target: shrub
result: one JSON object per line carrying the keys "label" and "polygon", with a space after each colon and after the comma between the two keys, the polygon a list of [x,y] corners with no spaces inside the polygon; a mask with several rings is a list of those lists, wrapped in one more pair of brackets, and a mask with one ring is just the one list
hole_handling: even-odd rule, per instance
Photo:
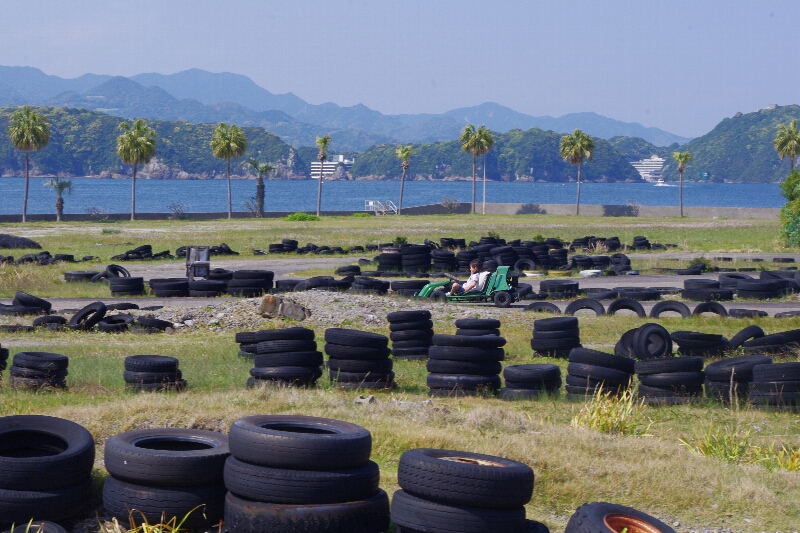
{"label": "shrub", "polygon": [[397,246],[408,243],[408,239],[406,237],[402,236],[396,236],[393,242],[394,245]]}
{"label": "shrub", "polygon": [[318,221],[321,219],[315,215],[307,213],[297,212],[298,213],[293,213],[285,217],[284,220],[289,221]]}
{"label": "shrub", "polygon": [[351,217],[358,218],[368,218],[372,216],[370,213],[364,212],[356,212],[352,214]]}
{"label": "shrub", "polygon": [[751,431],[740,432],[727,427],[715,428],[713,424],[704,432],[695,434],[691,439],[685,438],[679,438],[680,443],[685,446],[694,454],[706,457],[712,457],[738,464],[759,464],[771,470],[784,469],[790,471],[800,471],[800,448],[788,448],[784,445],[779,446],[775,443],[765,446],[755,444],[750,441]]}
{"label": "shrub", "polygon": [[605,391],[601,387],[595,393],[592,401],[583,406],[580,411],[571,422],[572,427],[583,427],[609,434],[643,436],[647,433],[651,422],[642,430],[646,418],[643,413],[644,401],[636,401],[633,390],[629,389],[617,396]]}

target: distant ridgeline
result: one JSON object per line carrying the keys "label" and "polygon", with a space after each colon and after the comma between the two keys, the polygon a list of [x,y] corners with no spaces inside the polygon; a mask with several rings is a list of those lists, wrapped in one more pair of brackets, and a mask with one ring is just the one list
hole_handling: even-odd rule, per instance
{"label": "distant ridgeline", "polygon": [[[583,165],[583,180],[598,182],[641,182],[641,176],[628,162],[658,155],[667,160],[663,175],[668,180],[678,180],[678,175],[671,154],[675,151],[690,151],[693,157],[684,174],[684,179],[735,182],[780,182],[789,171],[789,162],[779,160],[772,144],[778,126],[800,118],[800,106],[792,105],[735,116],[724,120],[709,133],[681,146],[658,147],[637,137],[614,137],[607,141],[595,138],[594,160]],[[35,175],[90,176],[130,175],[130,167],[122,165],[116,154],[116,140],[121,119],[101,112],[59,107],[39,107],[39,111],[46,115],[51,125],[51,140],[46,148],[30,155]],[[561,134],[534,128],[526,131],[515,130],[495,135],[495,145],[486,158],[486,178],[497,181],[531,180],[553,182],[573,181],[577,175],[576,167],[565,162],[558,153]],[[226,161],[213,158],[209,145],[214,124],[193,124],[188,122],[147,120],[158,134],[157,157],[139,173],[140,177],[154,179],[211,179],[225,173]],[[311,161],[316,161],[316,147],[293,148],[276,135],[260,127],[243,127],[248,139],[248,150],[244,157],[232,162],[232,174],[241,176],[249,173],[244,164],[251,157],[276,164],[278,171],[271,178],[304,179],[310,176]],[[454,179],[472,177],[472,156],[462,151],[458,141],[414,144],[407,179]],[[342,179],[397,179],[403,173],[393,144],[376,145],[360,153],[337,151],[335,135],[330,154],[343,154],[356,160],[349,172],[337,172],[336,177]],[[14,149],[6,134],[9,117],[16,108],[0,108],[0,175],[21,175],[24,171],[24,153]],[[482,177],[483,162],[478,160],[478,174]]]}

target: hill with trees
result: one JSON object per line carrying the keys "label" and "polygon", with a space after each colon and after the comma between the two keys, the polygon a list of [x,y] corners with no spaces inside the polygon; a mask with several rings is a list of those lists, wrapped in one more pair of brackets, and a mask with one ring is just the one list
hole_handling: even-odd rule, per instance
{"label": "hill with trees", "polygon": [[607,140],[611,145],[629,161],[635,161],[651,157],[653,155],[657,155],[663,158],[667,159],[671,158],[671,154],[681,146],[677,142],[669,146],[657,146],[646,141],[640,137],[618,136]]}

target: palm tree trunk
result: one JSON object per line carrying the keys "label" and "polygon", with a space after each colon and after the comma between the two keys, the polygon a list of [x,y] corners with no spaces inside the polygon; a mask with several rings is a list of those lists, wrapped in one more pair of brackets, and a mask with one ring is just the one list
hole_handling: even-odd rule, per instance
{"label": "palm tree trunk", "polygon": [[63,198],[60,194],[56,201],[55,207],[56,205],[57,222],[61,222],[62,220],[64,203]]}
{"label": "palm tree trunk", "polygon": [[683,171],[679,172],[680,177],[679,186],[679,197],[680,213],[680,217],[683,217],[683,201],[682,197],[683,185],[683,176],[682,178]]}
{"label": "palm tree trunk", "polygon": [[256,199],[257,203],[258,215],[259,217],[263,217],[264,213],[264,208],[265,192],[263,176],[259,175],[257,182]]}
{"label": "palm tree trunk", "polygon": [[320,172],[318,184],[318,194],[316,211],[316,215],[319,217],[321,214],[321,198],[322,188],[323,172],[324,160],[320,160]]}
{"label": "palm tree trunk", "polygon": [[227,183],[228,205],[228,219],[232,219],[232,207],[231,192],[230,169],[230,157],[227,160]]}
{"label": "palm tree trunk", "polygon": [[486,155],[484,155],[483,168],[483,193],[482,212],[485,216],[486,196]]}
{"label": "palm tree trunk", "polygon": [[577,187],[576,206],[576,215],[580,215],[580,199],[581,185],[581,181],[582,161],[578,163]]}
{"label": "palm tree trunk", "polygon": [[407,169],[403,168],[403,172],[401,178],[401,183],[399,201],[398,209],[397,214],[400,215],[401,213],[403,203],[404,183],[405,178],[406,174],[406,170]]}
{"label": "palm tree trunk", "polygon": [[133,170],[132,183],[131,207],[131,221],[135,221],[135,194],[136,178],[137,168],[138,162],[134,162]]}
{"label": "palm tree trunk", "polygon": [[473,153],[472,177],[472,206],[471,213],[475,215],[476,209],[476,157]]}
{"label": "palm tree trunk", "polygon": [[25,182],[23,203],[22,216],[22,222],[26,222],[27,206],[28,197],[29,193],[29,150],[26,150],[25,167]]}

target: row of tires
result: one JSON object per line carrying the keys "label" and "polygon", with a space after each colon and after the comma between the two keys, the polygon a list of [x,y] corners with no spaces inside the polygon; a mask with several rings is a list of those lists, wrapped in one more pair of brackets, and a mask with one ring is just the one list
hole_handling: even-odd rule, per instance
{"label": "row of tires", "polygon": [[[210,527],[223,519],[229,533],[375,533],[388,531],[391,520],[404,531],[425,531],[431,533],[501,533],[521,531],[548,533],[544,524],[526,520],[524,505],[530,501],[534,486],[534,471],[526,464],[504,458],[455,450],[415,449],[404,452],[400,457],[397,476],[400,487],[390,502],[386,493],[379,488],[380,470],[370,459],[372,439],[367,429],[344,421],[291,415],[257,415],[234,420],[227,435],[213,431],[173,428],[139,429],[113,436],[105,441],[104,464],[109,474],[103,485],[103,505],[107,514],[126,521],[132,508],[137,510],[135,519],[157,525],[175,518],[187,529]],[[91,496],[90,476],[95,456],[95,440],[85,428],[66,420],[46,416],[22,415],[0,418],[0,442],[14,442],[15,455],[0,455],[0,526],[57,521],[83,515]],[[621,526],[646,525],[662,533],[675,533],[667,525],[635,509],[604,503],[583,504],[571,518],[565,533],[584,533],[587,526],[599,527],[611,517],[623,515],[627,521]],[[62,527],[46,522],[44,533],[63,533]]]}
{"label": "row of tires", "polygon": [[[710,301],[705,301],[695,305],[693,310],[683,302],[675,300],[663,300],[656,303],[651,309],[649,314],[645,311],[644,307],[639,301],[629,298],[619,298],[609,303],[607,307],[595,298],[582,298],[570,302],[562,312],[559,306],[550,302],[536,301],[525,306],[524,311],[558,314],[574,315],[580,311],[592,311],[596,316],[613,315],[621,311],[629,311],[634,313],[640,318],[650,318],[657,319],[668,313],[667,317],[678,315],[682,318],[701,315],[707,313],[712,313],[721,317],[746,318],[767,317],[768,313],[762,310],[741,308],[734,308],[728,309],[718,302]],[[797,316],[798,312],[790,311],[776,313],[774,318],[786,318]]]}

